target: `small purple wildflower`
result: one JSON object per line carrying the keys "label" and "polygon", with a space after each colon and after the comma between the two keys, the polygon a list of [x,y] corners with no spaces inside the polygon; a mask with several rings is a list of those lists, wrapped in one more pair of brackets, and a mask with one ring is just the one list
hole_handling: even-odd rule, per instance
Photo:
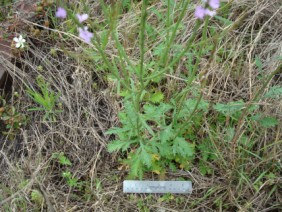
{"label": "small purple wildflower", "polygon": [[213,9],[218,9],[220,5],[220,0],[209,0],[209,6]]}
{"label": "small purple wildflower", "polygon": [[214,10],[205,9],[205,15],[211,16],[212,17],[216,15],[216,11]]}
{"label": "small purple wildflower", "polygon": [[[195,10],[195,17],[199,19],[204,19],[205,16],[210,16],[212,17],[216,15],[216,9],[218,9],[220,5],[220,0],[208,0],[208,2],[209,6],[213,9],[212,10],[208,9],[206,4],[205,4],[204,8],[203,6],[197,6]],[[203,3],[207,3],[207,0],[202,0],[203,2]]]}
{"label": "small purple wildflower", "polygon": [[85,26],[84,28],[80,28],[80,27],[78,28],[79,32],[79,37],[85,41],[85,42],[89,44],[90,43],[93,36],[93,33],[92,33],[88,31],[88,27]]}
{"label": "small purple wildflower", "polygon": [[81,23],[86,20],[87,20],[89,16],[87,15],[89,14],[76,14],[76,18],[77,17],[79,22]]}
{"label": "small purple wildflower", "polygon": [[58,7],[58,8],[55,15],[56,15],[57,18],[61,18],[62,19],[66,18],[67,14],[66,10],[64,8],[60,7]]}
{"label": "small purple wildflower", "polygon": [[206,13],[206,9],[201,6],[197,6],[195,10],[195,17],[199,19],[203,19],[205,17]]}

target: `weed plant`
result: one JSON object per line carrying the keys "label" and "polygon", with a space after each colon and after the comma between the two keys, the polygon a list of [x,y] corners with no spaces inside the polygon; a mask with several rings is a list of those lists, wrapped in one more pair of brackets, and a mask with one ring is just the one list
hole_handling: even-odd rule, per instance
{"label": "weed plant", "polygon": [[[176,37],[183,27],[181,23],[189,7],[195,7],[191,1],[166,1],[166,14],[158,14],[166,27],[164,31],[157,34],[147,24],[148,15],[155,11],[149,8],[149,0],[143,0],[139,19],[138,30],[135,35],[139,42],[139,57],[137,61],[130,60],[125,48],[118,37],[120,33],[116,23],[121,15],[124,7],[124,2],[111,5],[105,5],[104,1],[100,1],[105,21],[99,25],[94,22],[87,22],[93,29],[105,27],[104,33],[98,35],[94,29],[91,33],[82,23],[88,19],[88,14],[82,14],[72,15],[63,8],[59,8],[56,14],[57,18],[66,19],[68,14],[72,17],[73,22],[78,25],[79,37],[85,42],[93,47],[90,54],[99,55],[110,75],[109,77],[117,82],[118,88],[117,92],[122,98],[123,109],[119,113],[120,126],[108,130],[106,134],[114,134],[117,138],[108,145],[108,152],[120,151],[125,153],[121,162],[129,170],[129,177],[142,179],[145,172],[153,172],[164,178],[167,169],[175,170],[180,169],[188,170],[192,167],[196,152],[200,151],[203,156],[200,160],[217,159],[215,154],[208,154],[210,142],[199,142],[199,131],[204,124],[204,120],[211,108],[211,103],[203,98],[207,80],[206,76],[209,68],[215,60],[219,42],[224,39],[228,32],[235,29],[245,19],[243,14],[235,23],[221,16],[229,5],[225,2],[219,10],[219,0],[208,0],[204,5],[196,7],[195,14],[196,20],[192,32],[183,46],[177,46]],[[249,120],[258,121],[265,127],[278,125],[278,121],[272,117],[251,116],[251,120],[248,116],[257,109],[256,105],[272,77],[281,71],[281,66],[272,72],[270,76],[263,79],[263,86],[255,94],[250,102],[239,101],[226,104],[218,103],[212,108],[219,113],[218,120],[212,120],[218,123],[223,119],[228,120],[230,129],[233,133],[230,141],[235,147],[242,134],[242,124]],[[166,77],[176,69],[178,64],[187,56],[194,58],[188,62],[189,73],[182,75],[183,86],[179,89],[174,86],[169,96],[159,89],[167,81]],[[147,58],[146,53],[149,47],[145,42],[155,36],[164,36],[156,49],[154,57]],[[109,58],[105,51],[110,39],[114,42],[119,57]],[[224,30],[212,30],[216,27],[210,21],[213,16],[222,22]],[[200,60],[203,56],[209,60],[206,70],[200,70]],[[201,31],[201,39],[195,39],[200,27]],[[209,169],[202,164],[202,172],[207,173]],[[171,7],[177,8],[179,14],[172,13]],[[194,85],[196,80],[200,80],[199,85]],[[221,15],[216,16],[216,12]]]}
{"label": "weed plant", "polygon": [[40,91],[37,91],[30,89],[27,90],[28,95],[38,104],[42,107],[30,108],[29,111],[45,111],[45,115],[43,117],[44,120],[55,121],[56,119],[56,113],[58,113],[61,111],[57,109],[56,110],[56,106],[57,100],[59,96],[57,93],[57,95],[52,91],[49,90],[49,86],[48,83],[46,83],[42,77],[38,77],[37,79],[37,83],[40,89]]}

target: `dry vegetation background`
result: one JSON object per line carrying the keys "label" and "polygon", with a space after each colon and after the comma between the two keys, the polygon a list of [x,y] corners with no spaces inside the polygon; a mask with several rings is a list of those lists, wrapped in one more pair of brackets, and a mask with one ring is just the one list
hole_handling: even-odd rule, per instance
{"label": "dry vegetation background", "polygon": [[[281,162],[282,149],[281,142],[281,125],[248,135],[255,140],[254,154],[247,155],[239,151],[233,152],[229,143],[224,142],[224,129],[218,128],[215,138],[221,157],[210,164],[213,170],[211,174],[203,176],[196,165],[189,171],[167,172],[167,180],[183,178],[193,180],[193,190],[192,195],[131,195],[122,193],[122,182],[127,174],[127,170],[119,170],[118,154],[109,154],[105,148],[110,138],[104,131],[119,124],[117,113],[122,106],[114,92],[116,86],[105,79],[104,75],[99,69],[99,64],[85,54],[81,54],[86,46],[72,36],[66,37],[62,31],[44,29],[37,37],[30,32],[30,27],[43,24],[33,17],[27,18],[25,14],[17,13],[14,18],[0,23],[2,32],[9,33],[8,29],[19,20],[21,24],[12,28],[14,32],[27,35],[29,50],[22,53],[21,57],[5,58],[0,56],[0,62],[12,79],[11,91],[2,91],[8,103],[27,116],[28,122],[11,141],[6,135],[1,135],[0,144],[0,211],[152,211],[282,211]],[[259,72],[254,62],[255,55],[260,58],[263,66],[263,75],[270,74],[282,61],[277,59],[282,53],[282,0],[238,0],[233,2],[228,18],[234,21],[244,13],[244,18],[238,27],[230,32],[219,44],[219,49],[225,49],[233,53],[219,52],[223,59],[212,63],[207,74],[209,82],[205,89],[205,99],[211,102],[228,102],[243,99],[246,103],[260,87]],[[37,87],[35,79],[39,75],[43,76],[53,90],[61,94],[59,100],[63,112],[59,113],[56,122],[42,121],[42,111],[27,112],[27,108],[34,107],[34,102],[26,95],[26,86],[33,88]],[[136,29],[136,21],[140,13],[140,3],[136,3],[130,11],[126,11],[118,23],[120,29],[125,32],[119,36],[126,47],[132,61],[137,61],[139,54],[137,40],[131,37]],[[83,189],[70,189],[61,173],[66,168],[51,158],[54,152],[63,152],[73,164],[68,168],[79,180],[87,182]],[[280,98],[267,101],[262,99],[259,103],[261,111],[282,120],[282,102]],[[184,33],[179,34],[177,38],[178,45],[186,42],[195,21],[192,8],[187,11],[183,24],[186,26]],[[163,85],[166,92],[170,92],[169,85],[177,85],[181,87],[180,70],[176,70],[175,75],[167,77],[167,86]],[[91,8],[91,17],[99,20],[103,20],[99,3],[95,1],[88,1]],[[31,193],[35,190],[39,191],[43,198],[43,203],[39,205],[31,199]],[[269,86],[282,85],[282,77],[281,72],[272,79]],[[107,49],[107,54],[114,58],[117,54],[113,45]],[[208,63],[206,58],[202,58],[199,69],[204,70]],[[151,5],[162,10],[162,1],[153,1]],[[150,58],[155,44],[151,44],[145,57]],[[158,175],[146,174],[145,179],[158,179]],[[276,175],[273,179],[262,174],[266,171]],[[155,18],[152,14],[147,20],[154,25]],[[210,128],[208,122],[203,128],[207,133]],[[256,150],[265,149],[259,153],[261,158],[256,157]],[[213,19],[212,23],[220,27],[217,20]],[[80,6],[76,0],[68,3]],[[18,97],[14,97],[14,92],[18,92]],[[15,3],[13,8],[17,8]]]}

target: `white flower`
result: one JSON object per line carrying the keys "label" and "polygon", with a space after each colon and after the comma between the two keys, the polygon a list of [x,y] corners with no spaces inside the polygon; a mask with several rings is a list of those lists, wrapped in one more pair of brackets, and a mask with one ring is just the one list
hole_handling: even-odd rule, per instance
{"label": "white flower", "polygon": [[24,39],[23,38],[21,34],[18,39],[17,37],[13,38],[13,40],[16,44],[16,48],[24,48],[26,40]]}

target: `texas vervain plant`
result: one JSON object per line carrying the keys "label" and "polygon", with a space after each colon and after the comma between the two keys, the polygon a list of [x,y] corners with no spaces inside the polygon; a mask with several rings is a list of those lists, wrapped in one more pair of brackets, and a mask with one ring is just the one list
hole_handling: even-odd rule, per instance
{"label": "texas vervain plant", "polygon": [[[200,21],[196,21],[192,36],[189,39],[185,48],[171,61],[169,52],[174,41],[180,23],[186,12],[189,1],[183,1],[183,7],[176,23],[168,33],[166,44],[165,49],[161,55],[159,62],[154,64],[155,73],[150,73],[146,67],[148,62],[145,63],[145,31],[148,1],[143,1],[140,20],[140,30],[139,34],[140,40],[140,61],[135,73],[133,74],[137,76],[138,80],[135,84],[131,82],[131,89],[125,103],[125,113],[120,113],[121,128],[115,128],[107,132],[118,135],[118,140],[113,141],[108,148],[110,152],[119,150],[126,151],[130,148],[130,152],[123,162],[130,167],[132,177],[137,177],[142,178],[144,171],[152,171],[158,174],[164,174],[167,166],[176,170],[175,163],[186,169],[190,168],[194,155],[195,141],[187,136],[187,131],[195,134],[191,128],[197,128],[197,125],[201,125],[201,120],[209,105],[200,98],[196,98],[186,99],[187,93],[191,92],[190,84],[196,76],[197,67],[192,71],[195,72],[187,78],[186,92],[182,93],[181,97],[178,101],[174,97],[166,103],[162,102],[162,94],[159,94],[159,101],[151,102],[146,102],[145,94],[150,93],[148,89],[151,83],[151,80],[165,73],[174,67],[180,60],[187,51],[189,51],[195,38],[195,34],[200,25]],[[124,52],[118,40],[115,39],[118,47],[121,48],[120,52]],[[168,7],[167,22],[171,19]],[[205,29],[207,28],[208,18],[206,20]],[[195,121],[191,122],[192,116]],[[198,114],[194,117],[196,110]],[[170,0],[167,4],[170,5]],[[203,39],[206,39],[204,34]]]}
{"label": "texas vervain plant", "polygon": [[[203,91],[207,82],[206,75],[211,64],[215,59],[215,53],[218,47],[218,42],[230,31],[235,29],[245,18],[244,13],[234,22],[222,21],[225,25],[224,30],[216,32],[211,30],[213,35],[208,36],[210,20],[219,10],[220,0],[204,1],[204,5],[196,7],[194,15],[196,18],[193,29],[184,46],[175,51],[175,39],[181,28],[181,22],[189,8],[193,6],[190,1],[183,1],[177,2],[180,15],[172,14],[170,9],[172,1],[166,1],[167,11],[163,18],[168,27],[164,33],[165,37],[162,41],[162,51],[157,52],[156,57],[146,58],[147,47],[146,43],[147,31],[147,24],[149,0],[142,0],[139,24],[139,30],[136,34],[139,40],[139,57],[137,61],[130,60],[124,47],[119,38],[119,29],[115,26],[120,14],[120,4],[106,5],[104,1],[100,1],[105,20],[106,32],[99,35],[94,31],[90,33],[89,28],[81,24],[89,18],[87,14],[72,16],[78,27],[79,37],[86,43],[95,48],[89,51],[94,55],[98,53],[111,76],[118,82],[118,94],[123,97],[123,109],[119,113],[121,126],[110,129],[106,134],[115,134],[117,139],[111,142],[108,146],[109,152],[120,151],[127,153],[121,163],[130,168],[130,176],[142,178],[145,171],[152,171],[163,176],[168,167],[174,170],[178,167],[184,169],[191,168],[196,149],[204,153],[208,146],[201,144],[197,148],[197,132],[204,123],[203,119],[209,110],[209,103],[203,99]],[[185,83],[181,91],[168,96],[159,90],[154,89],[154,83],[160,83],[166,80],[166,74],[170,74],[172,70],[176,68],[178,63],[189,54],[195,58],[193,62],[189,61],[189,74],[184,75],[182,79]],[[111,58],[104,52],[111,38],[117,50],[118,57]],[[200,70],[200,59],[208,54],[208,64],[206,70]],[[66,18],[67,13],[64,8],[59,8],[56,14],[58,18]],[[228,110],[232,110],[232,105],[225,106],[218,104],[213,108],[222,112],[226,106]],[[195,39],[199,29],[202,29],[201,39]],[[88,24],[94,28],[100,28],[97,24],[92,22]],[[242,107],[250,109],[250,104],[242,103]],[[192,85],[198,78],[200,82],[199,86]],[[237,140],[238,129],[232,138]],[[248,114],[244,112],[240,115],[244,117]],[[242,108],[235,107],[235,112]],[[218,16],[216,17],[221,20],[226,20]],[[207,53],[204,48],[210,49]],[[274,72],[269,78],[273,77]],[[261,90],[265,89],[265,85]]]}

